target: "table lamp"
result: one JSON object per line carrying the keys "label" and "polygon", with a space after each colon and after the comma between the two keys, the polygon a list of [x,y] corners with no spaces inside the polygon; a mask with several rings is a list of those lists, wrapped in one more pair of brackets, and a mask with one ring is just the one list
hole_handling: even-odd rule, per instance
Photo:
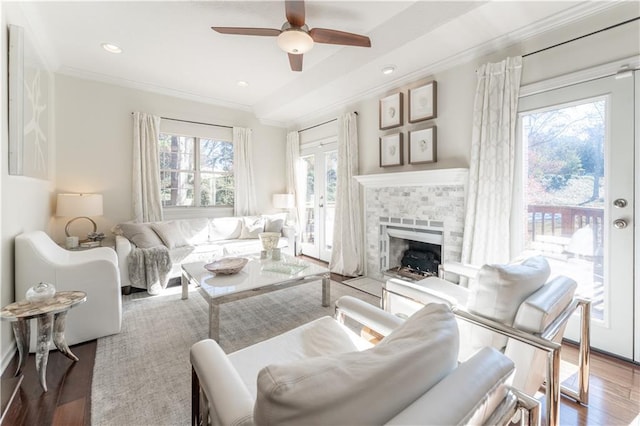
{"label": "table lamp", "polygon": [[69,230],[70,225],[75,221],[79,219],[85,219],[91,222],[93,226],[93,234],[97,233],[97,224],[89,216],[101,216],[103,213],[103,199],[101,194],[66,194],[57,194],[57,201],[56,216],[74,217],[68,221],[65,227],[65,233],[67,237],[71,237]]}
{"label": "table lamp", "polygon": [[275,208],[282,209],[292,209],[295,205],[294,194],[273,194],[272,201]]}

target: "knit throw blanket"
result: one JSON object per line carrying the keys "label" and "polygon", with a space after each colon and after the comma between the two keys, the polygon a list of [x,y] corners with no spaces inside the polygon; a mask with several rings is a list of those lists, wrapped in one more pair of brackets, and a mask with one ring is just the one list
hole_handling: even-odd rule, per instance
{"label": "knit throw blanket", "polygon": [[146,288],[149,294],[154,295],[159,294],[167,286],[169,279],[169,275],[172,265],[168,248],[164,246],[159,246],[150,248],[134,248],[128,257],[129,277],[133,286],[139,288]]}

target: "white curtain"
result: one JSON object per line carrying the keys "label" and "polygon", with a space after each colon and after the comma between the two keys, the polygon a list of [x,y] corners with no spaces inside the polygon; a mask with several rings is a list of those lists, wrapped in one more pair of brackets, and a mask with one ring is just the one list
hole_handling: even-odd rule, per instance
{"label": "white curtain", "polygon": [[134,217],[135,222],[144,222],[161,221],[163,217],[161,196],[158,143],[159,137],[160,117],[144,113],[134,112],[133,149],[132,185]]}
{"label": "white curtain", "polygon": [[252,130],[248,128],[233,127],[234,168],[235,189],[234,216],[241,216],[252,215],[256,213],[256,206],[255,187],[253,175],[253,170],[252,151],[251,147],[252,143]]}
{"label": "white curtain", "polygon": [[362,224],[359,184],[352,177],[358,175],[358,147],[357,118],[355,113],[348,113],[338,118],[338,170],[335,219],[334,223],[333,244],[330,266],[332,272],[347,276],[357,276],[363,273]]}
{"label": "white curtain", "polygon": [[301,235],[302,225],[301,221],[304,216],[304,204],[306,193],[306,187],[304,184],[304,177],[302,173],[300,154],[300,144],[298,131],[291,131],[287,135],[285,159],[286,165],[286,192],[295,196],[295,208],[289,212],[289,217],[296,229],[296,235]]}
{"label": "white curtain", "polygon": [[482,65],[477,72],[477,86],[474,105],[472,139],[468,191],[462,254],[462,262],[480,265],[488,263],[505,263],[511,259],[510,246],[510,219],[512,204],[517,108],[522,66],[522,57],[505,58],[502,62]]}

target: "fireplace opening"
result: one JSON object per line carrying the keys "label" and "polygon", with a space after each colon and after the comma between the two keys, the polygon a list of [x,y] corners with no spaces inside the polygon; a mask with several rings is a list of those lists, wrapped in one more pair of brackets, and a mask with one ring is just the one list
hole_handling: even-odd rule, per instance
{"label": "fireplace opening", "polygon": [[420,280],[432,276],[437,276],[442,257],[442,231],[431,229],[417,229],[413,227],[393,226],[384,226],[382,230],[383,241],[381,245],[381,269],[384,275],[395,276],[412,280]]}

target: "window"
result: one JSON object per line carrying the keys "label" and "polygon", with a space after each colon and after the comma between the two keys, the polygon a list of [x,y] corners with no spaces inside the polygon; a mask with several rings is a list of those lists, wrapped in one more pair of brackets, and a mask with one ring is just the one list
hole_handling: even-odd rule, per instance
{"label": "window", "polygon": [[232,142],[207,138],[161,133],[159,140],[160,172],[161,182],[161,197],[163,207],[200,207],[233,206],[234,200],[233,149]]}

